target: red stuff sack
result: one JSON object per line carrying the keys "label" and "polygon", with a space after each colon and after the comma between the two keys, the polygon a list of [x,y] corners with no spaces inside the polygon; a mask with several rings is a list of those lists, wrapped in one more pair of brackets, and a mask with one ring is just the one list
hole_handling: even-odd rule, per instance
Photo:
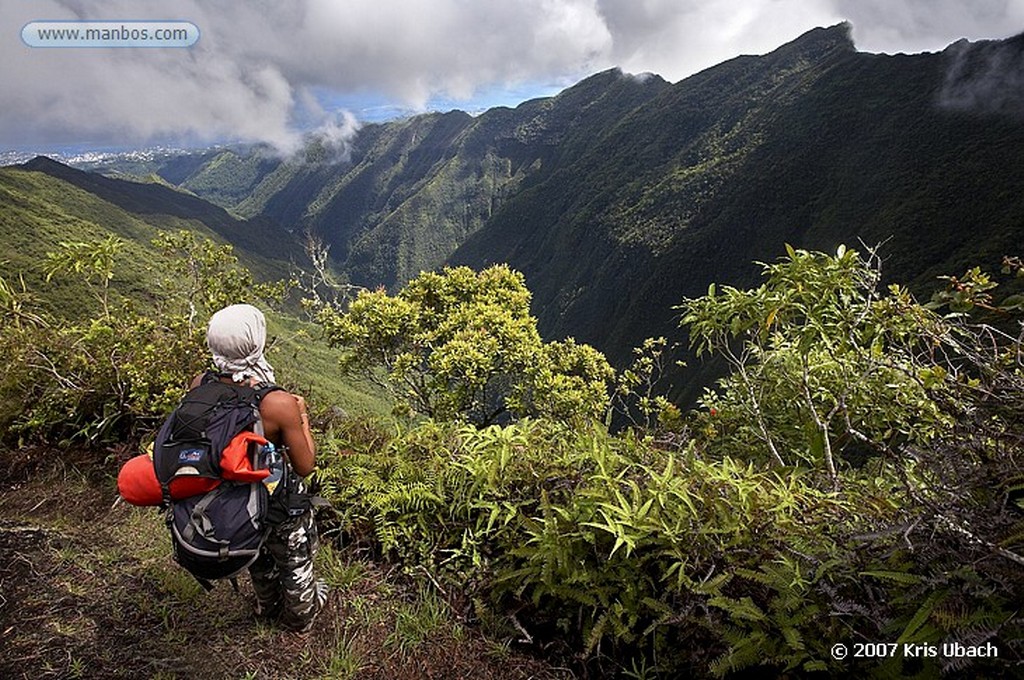
{"label": "red stuff sack", "polygon": [[117,483],[119,494],[127,503],[138,506],[159,506],[162,501],[161,487],[157,479],[151,455],[147,454],[142,454],[132,458],[123,465],[118,474]]}
{"label": "red stuff sack", "polygon": [[[163,500],[161,487],[156,475],[151,451],[132,458],[123,465],[118,474],[117,482],[119,494],[127,503],[137,506],[160,506]],[[183,476],[174,480],[170,487],[172,500],[178,500],[205,493],[220,485],[219,480],[195,476]],[[254,472],[268,474],[270,472],[259,470]]]}

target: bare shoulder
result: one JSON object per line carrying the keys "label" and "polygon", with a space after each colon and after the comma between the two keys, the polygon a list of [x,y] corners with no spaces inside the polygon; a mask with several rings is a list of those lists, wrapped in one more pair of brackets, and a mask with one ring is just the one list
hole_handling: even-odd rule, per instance
{"label": "bare shoulder", "polygon": [[298,404],[294,395],[284,390],[275,390],[266,394],[261,401],[260,408],[261,413],[270,416],[285,416],[293,412],[298,412]]}

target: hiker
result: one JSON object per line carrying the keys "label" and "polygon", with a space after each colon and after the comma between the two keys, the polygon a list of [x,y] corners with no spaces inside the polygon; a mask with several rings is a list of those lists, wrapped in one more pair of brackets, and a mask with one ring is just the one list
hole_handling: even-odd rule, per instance
{"label": "hiker", "polygon": [[[258,616],[279,622],[284,628],[306,633],[312,628],[313,620],[326,601],[326,585],[313,577],[313,559],[318,546],[318,537],[308,492],[302,480],[315,468],[315,447],[309,427],[309,421],[304,398],[280,389],[267,393],[260,403],[259,410],[266,439],[285,452],[284,459],[296,474],[290,476],[294,481],[290,493],[293,499],[291,515],[272,526],[256,560],[250,565],[249,570],[256,597],[256,611]],[[218,371],[217,378],[224,383],[249,386],[272,385],[275,379],[273,369],[264,357],[266,326],[264,315],[253,305],[237,304],[222,308],[211,317],[207,332],[207,343]],[[199,375],[192,381],[191,388],[197,388],[206,376]],[[296,505],[304,502],[306,509]]]}

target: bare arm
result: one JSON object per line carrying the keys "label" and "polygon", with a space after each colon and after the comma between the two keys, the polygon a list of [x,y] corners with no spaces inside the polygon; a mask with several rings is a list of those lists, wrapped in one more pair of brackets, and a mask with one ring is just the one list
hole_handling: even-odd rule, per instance
{"label": "bare arm", "polygon": [[262,401],[260,409],[267,438],[286,447],[289,460],[294,470],[302,477],[309,475],[315,467],[315,446],[309,427],[309,421],[304,399],[300,396],[283,391],[275,391],[267,394]]}

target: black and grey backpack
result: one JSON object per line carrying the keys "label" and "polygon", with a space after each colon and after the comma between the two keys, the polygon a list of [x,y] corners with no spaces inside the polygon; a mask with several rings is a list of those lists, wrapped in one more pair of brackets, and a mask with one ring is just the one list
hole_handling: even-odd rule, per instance
{"label": "black and grey backpack", "polygon": [[[153,447],[154,468],[161,488],[176,561],[209,590],[212,580],[235,577],[256,559],[266,538],[273,513],[272,505],[279,505],[287,487],[288,466],[262,436],[262,424],[259,417],[259,404],[267,393],[281,388],[269,384],[254,388],[224,383],[213,373],[207,373],[200,385],[190,391],[160,429]],[[238,472],[239,456],[244,456],[246,471]]]}

